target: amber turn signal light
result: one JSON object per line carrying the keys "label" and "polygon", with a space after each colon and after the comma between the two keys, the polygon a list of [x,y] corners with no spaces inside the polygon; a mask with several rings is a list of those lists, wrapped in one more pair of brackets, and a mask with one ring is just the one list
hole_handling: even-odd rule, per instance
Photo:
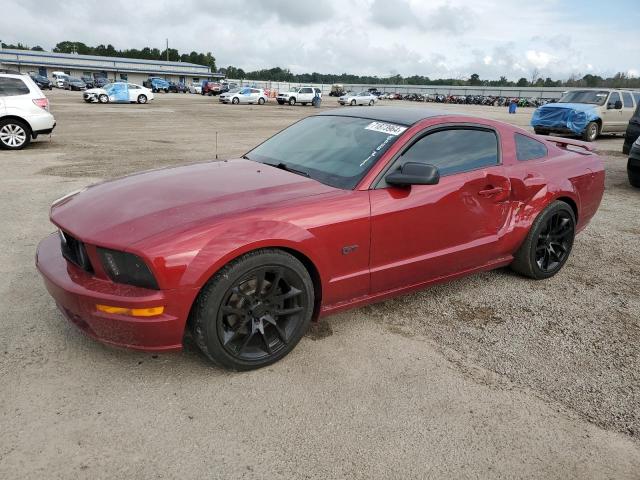
{"label": "amber turn signal light", "polygon": [[131,308],[112,306],[97,304],[96,307],[97,311],[105,313],[113,314],[126,315],[137,317],[149,317],[161,315],[164,311],[164,306],[151,307],[147,308]]}

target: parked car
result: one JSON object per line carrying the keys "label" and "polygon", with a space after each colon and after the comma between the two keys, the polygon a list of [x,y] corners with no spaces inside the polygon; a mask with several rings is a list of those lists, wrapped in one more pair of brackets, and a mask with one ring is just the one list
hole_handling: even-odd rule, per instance
{"label": "parked car", "polygon": [[65,79],[69,77],[69,75],[63,72],[57,71],[53,71],[52,74],[53,81],[53,85],[58,88],[63,88]]}
{"label": "parked car", "polygon": [[33,73],[31,74],[30,75],[31,79],[37,84],[40,89],[47,89],[52,90],[53,86],[52,82],[46,77],[38,74]]}
{"label": "parked car", "polygon": [[632,145],[629,152],[629,156],[628,160],[627,167],[628,178],[631,185],[635,187],[640,188],[640,137],[638,137]]}
{"label": "parked car", "polygon": [[245,88],[237,89],[224,93],[219,96],[219,101],[223,103],[241,104],[240,103],[252,104],[256,103],[262,105],[268,101],[268,98],[263,89],[244,87]]}
{"label": "parked car", "polygon": [[93,83],[93,88],[99,88],[104,86],[110,83],[108,79],[104,77],[95,77]]}
{"label": "parked car", "polygon": [[106,85],[101,88],[97,88],[86,90],[83,95],[84,101],[88,103],[135,103],[144,104],[154,99],[154,95],[153,91],[143,86],[131,83],[121,82],[115,82]]}
{"label": "parked car", "polygon": [[344,85],[340,84],[333,84],[331,88],[329,95],[330,96],[340,97],[346,93],[344,87]]}
{"label": "parked car", "polygon": [[232,82],[230,83],[226,83],[226,82],[221,84],[220,93],[221,94],[225,93],[238,88],[237,84]]}
{"label": "parked car", "polygon": [[95,86],[95,82],[92,76],[82,76],[80,79],[83,81],[87,89],[88,88],[94,88]]}
{"label": "parked car", "polygon": [[322,91],[318,88],[307,86],[297,87],[293,88],[288,92],[279,93],[276,99],[278,104],[282,105],[286,103],[290,105],[294,105],[298,103],[305,105],[308,103],[312,103],[313,99],[316,95],[322,96]]}
{"label": "parked car", "polygon": [[85,90],[86,86],[85,82],[78,78],[74,77],[66,77],[63,81],[63,89],[73,91],[78,91]]}
{"label": "parked car", "polygon": [[552,133],[568,134],[580,136],[586,141],[595,141],[601,133],[625,133],[627,125],[637,106],[637,101],[634,97],[633,92],[621,90],[598,89],[600,90],[573,90],[565,93],[557,103],[550,103],[537,108],[532,117],[531,124],[537,134],[544,135]]}
{"label": "parked car", "polygon": [[570,257],[575,235],[585,228],[598,209],[604,190],[604,165],[588,144],[572,139],[538,137],[510,124],[471,116],[439,113],[429,109],[381,107],[332,110],[302,119],[235,160],[197,164],[152,171],[100,183],[63,197],[51,205],[50,218],[59,231],[45,238],[37,248],[36,263],[47,289],[64,315],[83,332],[108,344],[156,352],[180,349],[188,327],[197,345],[212,362],[235,371],[264,367],[284,357],[297,345],[313,319],[426,287],[453,278],[510,265],[513,270],[536,280],[555,276]]}
{"label": "parked car", "polygon": [[143,82],[143,87],[148,89],[155,93],[161,92],[168,93],[170,89],[170,82],[164,79],[157,77],[150,77],[149,79]]}
{"label": "parked car", "polygon": [[201,94],[204,95],[214,96],[222,93],[222,84],[218,82],[208,81],[203,81],[202,83]]}
{"label": "parked car", "polygon": [[378,99],[378,97],[367,91],[363,91],[363,92],[347,94],[339,98],[338,101],[341,105],[348,105],[352,106],[361,105],[366,105],[373,106]]}
{"label": "parked car", "polygon": [[191,82],[193,83],[189,84],[188,89],[189,93],[196,94],[201,94],[202,90],[202,86],[201,83],[197,82]]}
{"label": "parked car", "polygon": [[638,105],[634,113],[627,126],[625,134],[625,138],[623,146],[623,154],[629,154],[631,147],[640,135],[640,95],[636,98],[636,102]]}
{"label": "parked car", "polygon": [[0,148],[15,150],[21,149],[28,145],[32,139],[36,139],[40,135],[50,134],[55,127],[56,123],[53,116],[49,111],[49,102],[33,79],[25,75],[0,74]]}
{"label": "parked car", "polygon": [[189,90],[188,89],[184,83],[178,82],[179,83],[173,82],[169,82],[169,91],[175,93],[185,93]]}

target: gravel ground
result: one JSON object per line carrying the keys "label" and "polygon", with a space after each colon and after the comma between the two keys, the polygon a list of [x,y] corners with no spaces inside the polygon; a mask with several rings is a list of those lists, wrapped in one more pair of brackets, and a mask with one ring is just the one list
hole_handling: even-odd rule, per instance
{"label": "gravel ground", "polygon": [[[153,355],[107,348],[82,336],[57,313],[33,266],[34,245],[52,228],[47,219],[49,203],[60,195],[91,182],[149,168],[207,160],[216,157],[223,158],[234,157],[297,119],[315,112],[310,107],[222,106],[213,99],[189,95],[161,95],[149,105],[85,105],[77,93],[55,91],[48,93],[59,125],[50,141],[44,137],[22,152],[2,152],[0,255],[0,441],[0,478],[261,478],[640,478],[640,362],[637,345],[640,338],[640,216],[640,192],[628,186],[620,137],[602,138],[596,144],[606,162],[607,182],[602,207],[590,226],[577,238],[571,259],[559,275],[542,283],[524,279],[505,269],[479,275],[331,317],[315,327],[289,357],[268,369],[235,375],[211,367],[190,343],[181,354]],[[426,105],[434,108],[466,111],[527,126],[531,109],[509,116],[504,109],[472,106]],[[396,102],[412,109],[417,104]]]}

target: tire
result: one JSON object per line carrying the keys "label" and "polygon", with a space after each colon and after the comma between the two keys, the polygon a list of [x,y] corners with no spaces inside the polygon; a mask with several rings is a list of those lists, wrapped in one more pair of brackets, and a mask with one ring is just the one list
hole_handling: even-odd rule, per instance
{"label": "tire", "polygon": [[599,131],[600,128],[598,122],[589,122],[584,131],[583,136],[583,141],[591,142],[595,141],[598,137],[600,132]]}
{"label": "tire", "polygon": [[103,103],[104,104],[109,102],[109,97],[105,94],[100,94],[98,98],[99,103]]}
{"label": "tire", "polygon": [[146,95],[142,94],[140,95],[139,95],[137,99],[137,103],[142,104],[146,104],[148,100],[147,99]]}
{"label": "tire", "polygon": [[236,97],[235,96],[232,100],[232,104],[236,105],[239,104],[239,99]]}
{"label": "tire", "polygon": [[540,135],[548,135],[549,133],[548,131],[537,128],[534,128],[534,130],[535,134]]}
{"label": "tire", "polygon": [[264,105],[265,103],[265,99],[261,97],[258,100],[258,104],[260,105]]}
{"label": "tire", "polygon": [[279,105],[283,105],[286,103],[282,100],[277,100],[277,102]]}
{"label": "tire", "polygon": [[314,296],[313,284],[308,272],[302,263],[289,253],[274,249],[264,249],[248,253],[231,262],[224,267],[204,286],[195,302],[190,319],[190,327],[197,345],[212,362],[221,367],[234,370],[251,370],[269,365],[283,358],[296,346],[308,328],[313,314]]}
{"label": "tire", "polygon": [[288,101],[288,102],[290,106],[294,106],[296,103],[296,99],[293,97],[291,97]]}
{"label": "tire", "polygon": [[10,118],[6,119],[0,120],[0,148],[11,150],[20,150],[30,144],[32,134],[31,129],[27,123],[20,120]]}
{"label": "tire", "polygon": [[510,266],[515,271],[523,275],[537,280],[549,278],[557,274],[564,265],[570,255],[574,241],[576,224],[575,215],[572,208],[567,203],[560,201],[555,201],[545,208],[534,221],[527,237],[514,256],[514,260]]}
{"label": "tire", "polygon": [[355,106],[356,104],[356,100],[352,100],[350,104],[351,106]]}
{"label": "tire", "polygon": [[369,106],[373,106],[374,104],[374,100],[370,100],[368,104]]}

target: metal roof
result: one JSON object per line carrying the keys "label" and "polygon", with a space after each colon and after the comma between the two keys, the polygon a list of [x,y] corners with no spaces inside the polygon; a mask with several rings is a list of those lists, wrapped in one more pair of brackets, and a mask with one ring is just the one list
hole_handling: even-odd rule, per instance
{"label": "metal roof", "polygon": [[41,51],[6,49],[1,49],[0,53],[6,54],[5,53],[24,56],[33,56],[50,58],[83,60],[98,61],[104,61],[128,63],[134,63],[156,65],[187,66],[193,67],[208,68],[208,66],[185,62],[179,62],[156,60],[152,60],[110,56],[100,56],[62,53],[57,53]]}
{"label": "metal roof", "polygon": [[428,108],[408,108],[388,106],[376,106],[374,107],[351,107],[332,109],[318,114],[321,116],[342,116],[362,118],[393,123],[408,126],[412,125],[424,119],[438,116],[451,115],[455,114],[451,112],[446,112]]}

